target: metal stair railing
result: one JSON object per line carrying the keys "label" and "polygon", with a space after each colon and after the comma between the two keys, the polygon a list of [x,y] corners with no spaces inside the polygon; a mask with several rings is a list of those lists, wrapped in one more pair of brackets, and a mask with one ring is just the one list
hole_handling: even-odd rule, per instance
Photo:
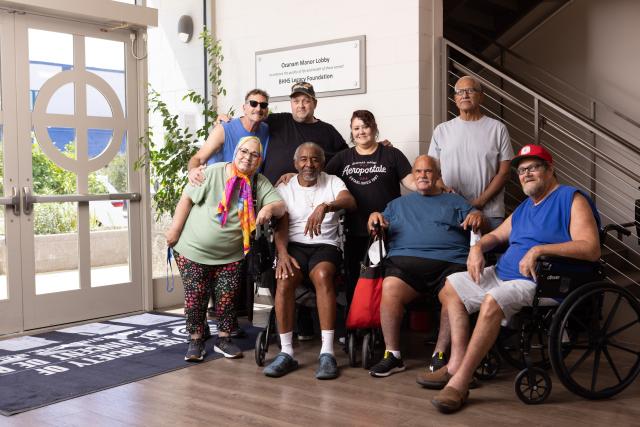
{"label": "metal stair railing", "polygon": [[[472,75],[483,83],[485,100],[482,106],[483,114],[503,122],[509,130],[514,151],[527,144],[534,143],[543,145],[553,154],[555,167],[560,182],[577,187],[591,195],[598,207],[603,225],[616,224],[629,230],[629,237],[617,232],[617,239],[608,239],[603,248],[603,260],[607,264],[610,280],[629,286],[640,296],[640,219],[635,211],[640,198],[640,145],[633,143],[581,113],[557,100],[537,92],[500,67],[492,65],[445,39],[443,51],[445,58],[443,62],[447,93],[446,102],[447,119],[457,116],[454,102],[451,96],[455,82],[463,75]],[[506,187],[505,200],[507,206],[515,207],[525,198],[515,172]]]}
{"label": "metal stair railing", "polygon": [[470,29],[474,36],[481,38],[491,44],[479,57],[484,61],[496,65],[517,75],[519,80],[530,88],[559,100],[572,108],[580,111],[595,122],[602,124],[611,129],[613,124],[611,116],[621,120],[614,132],[626,138],[636,139],[640,126],[640,118],[635,118],[586,93],[570,83],[560,78],[497,41],[492,39],[481,33]]}

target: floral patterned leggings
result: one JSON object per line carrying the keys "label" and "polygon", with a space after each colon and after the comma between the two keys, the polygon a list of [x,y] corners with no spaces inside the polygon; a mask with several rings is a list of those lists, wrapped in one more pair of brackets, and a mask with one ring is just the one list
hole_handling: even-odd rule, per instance
{"label": "floral patterned leggings", "polygon": [[218,320],[217,327],[220,332],[231,332],[237,329],[238,325],[235,306],[240,287],[241,261],[220,265],[206,265],[192,261],[177,253],[173,253],[183,282],[185,297],[186,330],[190,334],[203,334],[210,293],[213,292],[215,297],[215,312]]}

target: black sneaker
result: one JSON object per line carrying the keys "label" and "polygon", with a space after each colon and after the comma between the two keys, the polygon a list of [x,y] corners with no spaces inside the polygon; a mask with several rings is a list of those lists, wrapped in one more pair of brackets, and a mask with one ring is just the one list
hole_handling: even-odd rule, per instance
{"label": "black sneaker", "polygon": [[204,341],[201,339],[191,339],[189,342],[188,349],[184,359],[190,362],[200,362],[203,360],[206,353],[205,350]]}
{"label": "black sneaker", "polygon": [[369,372],[371,376],[376,377],[386,377],[394,373],[403,371],[406,369],[403,363],[402,359],[397,359],[390,351],[385,351],[383,359],[371,368]]}
{"label": "black sneaker", "polygon": [[241,350],[231,339],[228,335],[227,337],[218,337],[214,346],[214,351],[218,353],[223,354],[225,358],[230,358],[234,359],[243,357],[243,354]]}
{"label": "black sneaker", "polygon": [[434,372],[446,365],[448,363],[448,359],[445,354],[446,353],[440,352],[434,352],[432,355],[431,360],[427,368],[429,372]]}

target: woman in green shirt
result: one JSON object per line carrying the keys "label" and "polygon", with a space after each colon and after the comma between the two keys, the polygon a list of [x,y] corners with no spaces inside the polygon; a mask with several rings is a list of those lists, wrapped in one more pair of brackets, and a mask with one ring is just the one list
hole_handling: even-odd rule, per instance
{"label": "woman in green shirt", "polygon": [[[229,358],[242,357],[242,351],[231,341],[230,332],[238,328],[235,304],[240,287],[240,266],[244,255],[249,251],[249,236],[258,224],[266,223],[273,217],[281,217],[285,211],[285,205],[276,190],[264,176],[256,173],[263,157],[260,141],[257,137],[244,137],[238,142],[232,163],[216,163],[205,170],[205,180],[199,187],[187,185],[176,208],[172,224],[165,235],[168,245],[174,248],[175,259],[182,278],[185,295],[186,328],[191,337],[185,361],[202,361],[205,354],[203,335],[210,292],[215,294],[218,336],[213,350]],[[254,209],[252,185],[256,181],[256,213]]]}

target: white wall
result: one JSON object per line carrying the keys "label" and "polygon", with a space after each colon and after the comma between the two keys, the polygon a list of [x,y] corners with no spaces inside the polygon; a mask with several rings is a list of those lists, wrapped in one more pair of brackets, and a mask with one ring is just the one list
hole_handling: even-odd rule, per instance
{"label": "white wall", "polygon": [[[203,43],[197,38],[203,27],[203,19],[202,0],[147,0],[147,6],[158,9],[158,27],[148,29],[148,46],[149,50],[148,63],[149,84],[161,93],[162,98],[167,104],[171,112],[179,115],[181,124],[186,125],[193,129],[202,126],[203,121],[199,110],[189,103],[181,100],[188,90],[192,89],[204,94],[204,74]],[[194,25],[194,34],[190,42],[185,44],[179,40],[177,34],[178,20],[183,15],[191,15]],[[157,138],[161,137],[161,124],[156,116],[150,115],[150,124],[153,128]]]}
{"label": "white wall", "polygon": [[514,48],[516,52],[586,93],[626,114],[640,123],[640,87],[637,83],[637,74],[640,69],[640,57],[637,43],[640,39],[640,2],[636,0],[578,0],[571,3]]}
{"label": "white wall", "polygon": [[[181,99],[190,88],[204,95],[204,63],[203,42],[197,38],[203,27],[203,0],[147,0],[147,6],[158,9],[158,27],[148,29],[148,79],[151,86],[161,94],[162,101],[166,102],[171,113],[179,116],[179,123],[193,130],[202,126],[203,122],[200,109]],[[152,221],[151,241],[152,251],[152,274],[154,278],[166,276],[166,247],[163,236],[165,230],[169,225],[165,219],[159,222]],[[164,279],[154,281],[153,307],[164,307],[183,303],[182,294],[179,289],[175,292],[167,293]],[[194,25],[194,33],[192,39],[186,44],[178,39],[177,27],[179,18],[183,15],[188,15],[192,17]],[[149,124],[153,129],[155,143],[161,143],[163,135],[162,124],[157,114],[149,113]],[[173,271],[177,276],[177,269],[174,263]]]}
{"label": "white wall", "polygon": [[[430,44],[433,31],[423,26],[431,22],[432,1],[404,0],[391,3],[384,0],[356,0],[352,1],[330,0],[319,2],[301,2],[293,0],[276,0],[270,1],[248,0],[240,2],[233,0],[219,0],[214,2],[215,29],[217,38],[222,42],[224,58],[222,79],[229,95],[219,100],[219,110],[225,110],[232,106],[239,111],[245,93],[255,85],[255,52],[259,51],[360,35],[366,35],[366,93],[362,94],[319,98],[315,116],[334,125],[347,141],[349,140],[349,120],[354,109],[369,109],[377,118],[381,139],[389,139],[412,160],[421,151],[425,151],[431,128],[431,102],[433,95],[431,65],[431,46],[421,54],[421,44]],[[289,101],[271,103],[272,112],[290,112]],[[428,135],[420,131],[420,124],[427,121]]]}

